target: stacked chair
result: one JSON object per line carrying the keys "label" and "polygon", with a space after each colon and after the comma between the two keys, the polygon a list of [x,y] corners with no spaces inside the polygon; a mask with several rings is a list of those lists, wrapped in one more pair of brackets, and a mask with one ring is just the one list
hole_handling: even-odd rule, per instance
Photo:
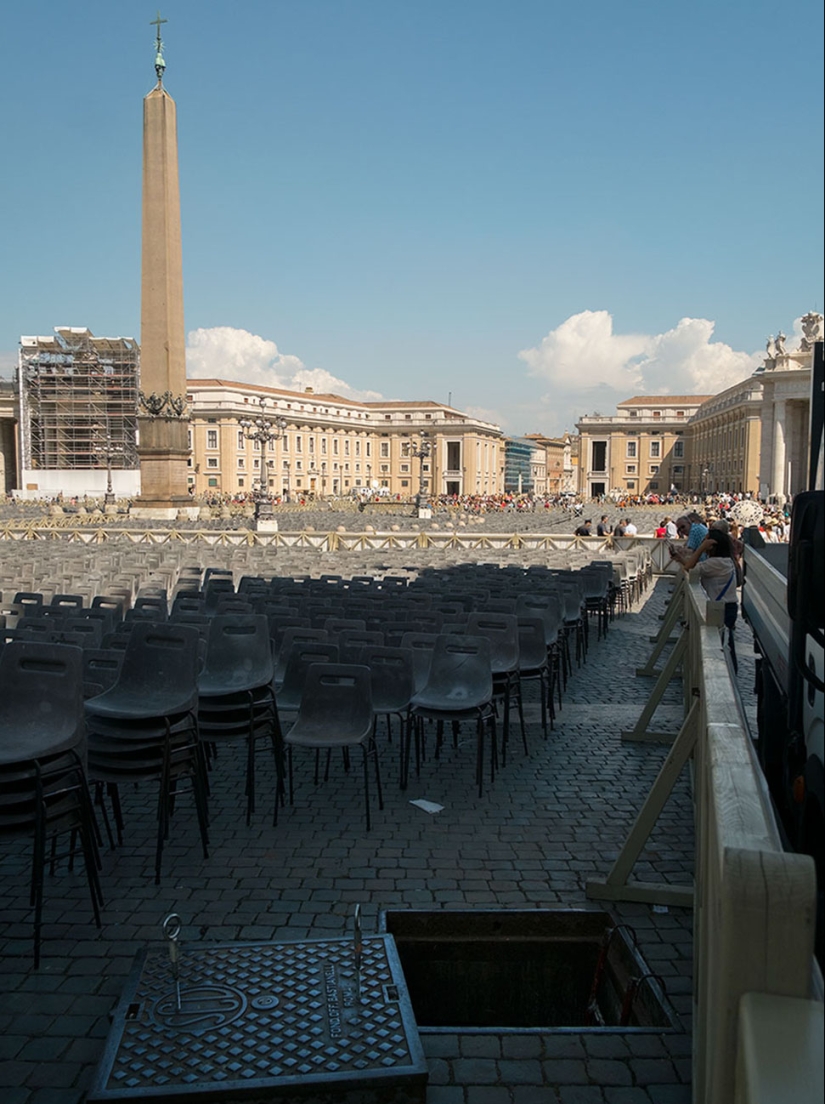
{"label": "stacked chair", "polygon": [[246,744],[246,789],[248,826],[255,809],[255,750],[258,738],[268,741],[273,751],[279,783],[274,802],[273,822],[276,824],[282,777],[282,740],[274,690],[274,665],[270,643],[268,623],[266,615],[243,612],[216,614],[209,623],[205,664],[197,679],[198,705],[198,722],[200,739],[213,745],[240,741]]}
{"label": "stacked chair", "polygon": [[[96,782],[110,784],[111,792],[118,794],[117,786],[126,782],[152,782],[158,785],[155,881],[159,885],[164,842],[168,836],[173,802],[180,780],[187,779],[192,783],[204,857],[208,857],[207,781],[203,751],[198,738],[198,633],[196,627],[183,624],[139,620],[129,635],[117,681],[109,689],[85,702],[88,738],[89,776]],[[120,803],[117,799],[114,810],[119,832],[123,829]]]}
{"label": "stacked chair", "polygon": [[99,928],[103,899],[98,873],[97,831],[85,772],[85,743],[82,692],[82,652],[75,646],[22,639],[8,643],[0,655],[0,839],[28,838],[32,840],[30,903],[34,909],[34,960],[36,969],[40,962],[45,871],[47,844],[52,844],[51,863],[54,869],[57,838],[70,834],[69,856],[73,857],[76,839],[80,841],[95,921]]}

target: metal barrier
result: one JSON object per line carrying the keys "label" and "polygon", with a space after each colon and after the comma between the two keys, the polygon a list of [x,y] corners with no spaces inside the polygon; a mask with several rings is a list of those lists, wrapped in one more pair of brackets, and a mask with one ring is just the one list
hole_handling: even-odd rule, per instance
{"label": "metal barrier", "polygon": [[[811,1045],[812,1032],[806,1027],[805,1044],[777,1051],[768,1075],[754,1058],[754,1045],[766,1023],[761,998],[793,998],[808,1008],[796,1017],[817,1017],[817,1003],[808,1001],[821,977],[813,959],[816,892],[814,865],[810,857],[784,852],[761,771],[748,733],[742,721],[727,662],[720,645],[721,604],[708,602],[698,582],[678,581],[653,656],[640,674],[656,674],[653,664],[670,639],[674,645],[635,730],[622,735],[629,739],[663,739],[662,734],[648,734],[647,727],[666,683],[681,665],[685,701],[684,720],[655,782],[607,879],[588,883],[587,894],[594,899],[694,905],[693,1099],[702,1104],[723,1104],[781,1099],[764,1095],[765,1076],[774,1081],[784,1075],[777,1063],[794,1063],[792,1083],[816,1087],[822,1077],[822,1040]],[[696,849],[694,888],[633,881],[629,875],[686,761],[693,755]],[[807,1090],[780,1096],[798,1102],[815,1099]]]}
{"label": "metal barrier", "polygon": [[257,546],[277,549],[302,548],[330,552],[428,549],[434,551],[517,551],[535,553],[546,551],[598,553],[622,552],[639,549],[650,555],[655,575],[667,572],[670,562],[668,542],[648,536],[625,538],[580,537],[566,534],[531,532],[468,532],[449,529],[400,529],[396,531],[317,531],[305,530],[262,532],[251,529],[176,528],[174,524],[163,528],[131,528],[108,524],[103,519],[99,524],[80,523],[74,518],[59,517],[28,523],[17,521],[0,524],[0,541],[44,541],[57,540],[85,544],[103,544],[114,539],[120,539],[136,544],[202,544],[221,547]]}

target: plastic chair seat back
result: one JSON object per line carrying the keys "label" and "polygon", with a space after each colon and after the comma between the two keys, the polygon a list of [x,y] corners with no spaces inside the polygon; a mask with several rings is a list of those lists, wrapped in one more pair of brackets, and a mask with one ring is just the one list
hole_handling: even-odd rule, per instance
{"label": "plastic chair seat back", "polygon": [[267,685],[273,680],[274,668],[269,641],[268,624],[265,615],[247,614],[219,614],[212,618],[209,628],[204,669],[198,679],[199,697],[232,695]]}
{"label": "plastic chair seat back", "polygon": [[168,622],[160,623],[137,621],[129,637],[118,682],[100,696],[85,703],[87,712],[98,713],[111,718],[140,719],[187,713],[194,709],[197,702],[197,677],[199,662],[198,627]]}
{"label": "plastic chair seat back", "polygon": [[429,678],[425,687],[414,695],[411,704],[416,711],[443,713],[456,713],[476,710],[490,701],[493,693],[490,641],[485,637],[439,635],[436,640],[432,656]]}
{"label": "plastic chair seat back", "polygon": [[518,620],[515,614],[475,612],[468,617],[466,631],[469,636],[484,636],[489,640],[491,667],[494,675],[507,673],[517,670],[519,663],[519,645]]}
{"label": "plastic chair seat back", "polygon": [[297,720],[285,738],[287,743],[300,746],[321,747],[353,746],[369,739],[372,733],[374,716],[372,700],[370,671],[366,666],[332,663],[314,663],[307,668],[304,693]]}

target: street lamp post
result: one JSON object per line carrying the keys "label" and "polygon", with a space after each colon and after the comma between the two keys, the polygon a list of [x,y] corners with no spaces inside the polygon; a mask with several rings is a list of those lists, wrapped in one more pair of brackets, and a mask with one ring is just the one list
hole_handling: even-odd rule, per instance
{"label": "street lamp post", "polygon": [[245,438],[258,443],[261,453],[261,464],[257,487],[253,486],[253,498],[255,505],[255,521],[272,520],[272,501],[269,492],[269,469],[266,457],[266,451],[270,443],[283,437],[287,422],[286,417],[279,415],[268,416],[265,409],[266,399],[263,395],[257,400],[261,411],[256,417],[241,417],[237,419]]}
{"label": "street lamp post", "polygon": [[108,413],[104,413],[104,424],[96,423],[93,428],[96,432],[96,444],[105,458],[107,479],[104,497],[104,505],[108,506],[116,504],[116,497],[113,490],[112,471],[112,457],[121,450],[113,441]]}
{"label": "street lamp post", "polygon": [[424,471],[424,463],[432,454],[433,443],[427,431],[422,431],[417,439],[413,438],[403,444],[403,453],[404,457],[417,457],[419,461],[419,490],[415,498],[415,505],[419,517],[431,517],[431,509],[425,488]]}

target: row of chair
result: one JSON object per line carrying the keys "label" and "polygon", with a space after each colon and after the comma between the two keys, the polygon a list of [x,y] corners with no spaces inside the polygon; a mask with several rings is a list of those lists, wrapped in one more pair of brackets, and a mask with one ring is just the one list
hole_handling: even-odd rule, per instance
{"label": "row of chair", "polygon": [[[491,780],[507,756],[511,705],[518,709],[523,746],[528,751],[522,704],[522,682],[538,682],[544,735],[572,663],[571,640],[579,663],[587,656],[589,615],[597,616],[600,635],[623,603],[621,579],[610,561],[576,574],[535,570],[510,571],[488,565],[381,578],[242,576],[236,590],[231,572],[179,571],[172,594],[158,581],[132,597],[95,595],[89,607],[67,595],[38,600],[36,592],[16,592],[14,624],[0,631],[0,710],[12,699],[18,704],[1,718],[13,727],[21,724],[17,669],[24,657],[41,682],[64,663],[86,700],[78,723],[76,696],[66,708],[83,734],[74,753],[94,784],[105,814],[104,789],[109,795],[120,839],[124,829],[117,785],[127,780],[153,780],[158,787],[155,879],[160,880],[163,848],[180,781],[191,782],[204,855],[208,855],[209,766],[222,744],[245,742],[247,822],[255,810],[255,751],[261,741],[271,749],[276,767],[273,819],[286,796],[294,800],[293,752],[301,746],[315,751],[315,780],[319,777],[321,752],[336,749],[360,748],[363,757],[366,819],[370,828],[369,760],[374,761],[379,807],[383,804],[377,735],[379,717],[398,718],[399,783],[406,786],[414,748],[417,772],[427,754],[428,721],[435,725],[434,758],[441,753],[445,729],[471,721],[476,731],[475,779],[481,795],[488,754]],[[79,794],[65,824],[80,833],[97,913],[100,900],[94,821],[83,772],[74,771],[63,790]],[[43,862],[35,860],[36,953],[38,954]],[[39,811],[37,839],[65,823]],[[33,767],[15,764],[28,778],[51,763],[47,754]],[[59,623],[69,644],[45,638]],[[31,808],[49,808],[37,794],[51,792],[39,784]],[[501,739],[496,732],[497,704],[503,707]],[[644,587],[644,572],[636,572],[634,586]],[[81,620],[94,626],[92,633],[76,627]],[[1,772],[3,784],[15,777]]]}

